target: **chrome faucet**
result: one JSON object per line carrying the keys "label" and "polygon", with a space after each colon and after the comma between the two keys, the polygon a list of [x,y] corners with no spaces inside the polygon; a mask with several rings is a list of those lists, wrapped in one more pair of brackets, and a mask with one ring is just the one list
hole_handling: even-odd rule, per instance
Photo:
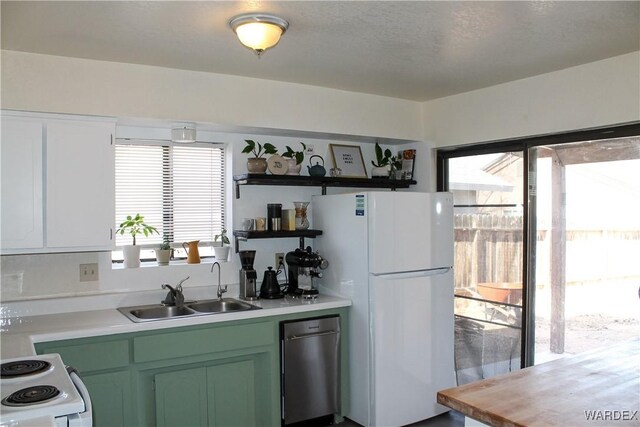
{"label": "chrome faucet", "polygon": [[167,295],[163,301],[161,301],[161,304],[165,305],[181,307],[184,305],[184,298],[182,284],[184,282],[190,278],[188,275],[186,278],[179,281],[175,288],[167,284],[162,284],[162,289],[170,289]]}
{"label": "chrome faucet", "polygon": [[224,289],[222,289],[221,284],[221,268],[219,263],[218,262],[214,262],[211,269],[212,273],[214,268],[217,264],[218,268],[218,280],[217,295],[218,299],[222,299],[222,295],[226,292],[227,292],[227,285],[224,286]]}

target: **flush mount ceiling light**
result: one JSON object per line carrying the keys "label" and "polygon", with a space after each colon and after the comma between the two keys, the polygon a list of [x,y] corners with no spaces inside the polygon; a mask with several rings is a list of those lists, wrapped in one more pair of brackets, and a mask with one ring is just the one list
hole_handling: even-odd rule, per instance
{"label": "flush mount ceiling light", "polygon": [[179,126],[173,126],[171,133],[171,141],[178,143],[192,143],[196,141],[196,130],[195,125],[181,125]]}
{"label": "flush mount ceiling light", "polygon": [[288,28],[289,24],[286,20],[272,15],[258,14],[244,14],[232,18],[229,25],[236,34],[241,43],[253,50],[259,57],[266,50],[276,45],[279,41],[281,36],[285,33]]}

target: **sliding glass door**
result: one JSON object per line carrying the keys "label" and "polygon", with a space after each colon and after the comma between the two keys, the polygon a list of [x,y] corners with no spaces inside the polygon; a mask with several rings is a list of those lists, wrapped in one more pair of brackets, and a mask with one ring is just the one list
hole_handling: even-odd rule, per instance
{"label": "sliding glass door", "polygon": [[638,336],[640,327],[640,123],[609,128],[458,147],[437,149],[438,190],[454,193],[455,237],[454,243],[456,368],[458,383],[462,384]]}
{"label": "sliding glass door", "polygon": [[456,371],[458,383],[462,384],[520,368],[523,282],[522,278],[523,248],[523,159],[522,152],[499,153],[471,156],[450,159],[448,189],[454,194],[454,258]]}
{"label": "sliding glass door", "polygon": [[640,302],[638,295],[640,282],[640,138],[623,138],[618,139],[541,146],[531,148],[530,157],[535,160],[536,190],[533,195],[535,202],[535,255],[535,364],[640,336]]}

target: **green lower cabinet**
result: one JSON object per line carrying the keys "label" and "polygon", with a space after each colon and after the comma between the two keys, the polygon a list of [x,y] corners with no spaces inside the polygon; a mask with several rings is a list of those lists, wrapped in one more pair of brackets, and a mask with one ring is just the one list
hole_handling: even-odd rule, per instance
{"label": "green lower cabinet", "polygon": [[216,427],[251,427],[256,425],[255,410],[254,361],[248,361],[224,363],[215,366],[174,371],[155,375],[155,394],[156,426],[161,427]]}
{"label": "green lower cabinet", "polygon": [[159,374],[155,375],[155,399],[156,423],[158,427],[196,426],[204,427],[208,426],[208,410],[207,387],[206,368],[194,368]]}
{"label": "green lower cabinet", "polygon": [[207,368],[207,373],[209,408],[209,426],[248,427],[256,426],[256,392],[255,383],[256,377],[253,359],[235,363],[227,363]]}
{"label": "green lower cabinet", "polygon": [[78,369],[90,393],[93,405],[95,427],[135,427],[139,426],[180,427],[280,427],[280,392],[279,321],[338,314],[342,320],[342,415],[347,411],[348,400],[347,331],[346,325],[347,309],[318,310],[312,314],[294,314],[257,319],[132,333],[39,343],[35,345],[37,353],[59,353],[65,363]]}
{"label": "green lower cabinet", "polygon": [[131,380],[130,371],[103,374],[85,375],[82,378],[87,388],[92,399],[95,427],[134,426],[134,409],[132,403]]}

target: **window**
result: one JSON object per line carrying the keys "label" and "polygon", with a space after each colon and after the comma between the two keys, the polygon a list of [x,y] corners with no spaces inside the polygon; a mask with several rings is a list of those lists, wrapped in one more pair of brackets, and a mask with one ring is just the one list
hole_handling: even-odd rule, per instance
{"label": "window", "polygon": [[[211,244],[215,235],[220,233],[224,226],[225,215],[224,147],[219,144],[203,143],[187,144],[174,144],[168,141],[133,140],[124,139],[116,141],[116,224],[120,224],[127,216],[139,213],[145,218],[146,223],[157,228],[160,234],[137,238],[136,243],[142,247],[142,259],[155,259],[153,251],[162,241],[163,235],[167,235],[176,251],[175,258],[187,257],[181,247],[182,242],[200,240],[200,256],[213,256]],[[113,254],[113,261],[122,261],[121,246],[132,243],[132,237],[126,234],[116,234],[116,250]]]}

